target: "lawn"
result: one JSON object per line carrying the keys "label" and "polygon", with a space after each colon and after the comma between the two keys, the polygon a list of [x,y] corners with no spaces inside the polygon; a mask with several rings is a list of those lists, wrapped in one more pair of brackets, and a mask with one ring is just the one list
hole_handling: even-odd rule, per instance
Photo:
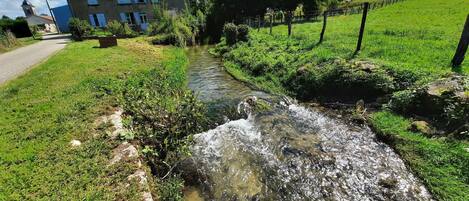
{"label": "lawn", "polygon": [[38,42],[42,40],[38,39],[35,39],[32,37],[28,37],[24,38],[18,38],[18,44],[12,47],[4,47],[0,45],[0,54],[3,53],[11,51],[18,48],[30,45]]}
{"label": "lawn", "polygon": [[[107,139],[101,130],[95,128],[93,123],[99,116],[109,113],[109,108],[116,105],[116,88],[127,76],[155,68],[159,68],[172,60],[179,58],[173,55],[184,55],[181,49],[165,47],[154,47],[143,43],[141,39],[119,40],[119,47],[99,49],[97,41],[75,42],[68,45],[65,49],[24,75],[0,87],[0,200],[60,200],[64,199],[77,200],[127,200],[140,199],[131,188],[118,188],[118,182],[126,179],[130,172],[126,167],[111,168],[107,166],[111,150],[115,145]],[[69,144],[72,139],[80,140],[83,144],[80,148],[72,148]],[[186,65],[179,65],[171,68],[182,68]]]}

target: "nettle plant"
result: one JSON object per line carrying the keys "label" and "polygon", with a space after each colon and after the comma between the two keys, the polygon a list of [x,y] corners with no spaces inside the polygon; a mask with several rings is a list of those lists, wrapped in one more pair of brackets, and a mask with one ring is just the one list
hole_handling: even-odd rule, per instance
{"label": "nettle plant", "polygon": [[189,154],[189,146],[192,141],[192,135],[203,131],[205,127],[205,108],[203,104],[197,100],[196,96],[191,91],[173,86],[168,80],[168,73],[162,70],[155,69],[149,72],[138,75],[133,77],[128,80],[123,89],[121,101],[126,114],[129,119],[128,125],[134,133],[134,137],[140,141],[145,148],[145,152],[149,157],[150,162],[156,164],[165,161],[175,161],[182,156]]}

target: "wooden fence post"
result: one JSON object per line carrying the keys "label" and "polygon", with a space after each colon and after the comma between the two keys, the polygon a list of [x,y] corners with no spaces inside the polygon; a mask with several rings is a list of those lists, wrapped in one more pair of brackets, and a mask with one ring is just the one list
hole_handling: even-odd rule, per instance
{"label": "wooden fence post", "polygon": [[273,20],[274,18],[272,13],[270,16],[270,35],[272,35],[273,25]]}
{"label": "wooden fence post", "polygon": [[258,25],[257,28],[258,32],[260,32],[261,22],[261,20],[260,16],[257,16]]}
{"label": "wooden fence post", "polygon": [[290,11],[288,11],[287,14],[287,20],[286,18],[288,25],[288,36],[291,36],[292,32],[292,27],[293,13]]}
{"label": "wooden fence post", "polygon": [[364,2],[364,7],[362,19],[360,30],[359,37],[356,50],[355,53],[356,54],[361,50],[361,46],[364,32],[365,28],[366,21],[369,5],[369,4],[367,1],[365,4]]}
{"label": "wooden fence post", "polygon": [[452,60],[452,65],[453,67],[457,67],[461,65],[464,60],[466,52],[468,48],[469,42],[469,15],[468,15],[465,23],[461,37],[455,54]]}
{"label": "wooden fence post", "polygon": [[319,44],[320,43],[324,42],[323,41],[326,28],[327,24],[328,11],[324,11],[323,25],[322,30],[320,36]]}

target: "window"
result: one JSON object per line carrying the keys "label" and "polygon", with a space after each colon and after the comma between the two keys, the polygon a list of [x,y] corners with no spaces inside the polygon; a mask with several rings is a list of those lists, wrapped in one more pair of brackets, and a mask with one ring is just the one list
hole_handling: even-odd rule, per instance
{"label": "window", "polygon": [[99,5],[98,0],[88,0],[88,5]]}
{"label": "window", "polygon": [[99,14],[91,14],[89,15],[90,23],[93,27],[104,27],[106,26],[106,22],[105,15],[101,13]]}
{"label": "window", "polygon": [[146,3],[146,0],[134,0],[136,4],[137,3]]}
{"label": "window", "polygon": [[118,4],[131,4],[132,3],[131,0],[118,0]]}
{"label": "window", "polygon": [[124,22],[128,23],[130,25],[135,24],[135,18],[134,13],[129,12],[127,13],[120,13],[121,17],[121,21]]}
{"label": "window", "polygon": [[145,13],[140,13],[140,22],[143,24],[148,23],[147,14]]}

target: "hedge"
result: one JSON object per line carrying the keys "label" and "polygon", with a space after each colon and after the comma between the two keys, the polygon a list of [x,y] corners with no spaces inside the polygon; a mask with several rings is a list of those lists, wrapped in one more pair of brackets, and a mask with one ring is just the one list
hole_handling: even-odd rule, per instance
{"label": "hedge", "polygon": [[3,31],[9,30],[13,33],[14,33],[17,38],[30,37],[32,36],[32,34],[29,28],[27,21],[23,19],[11,20],[13,19],[1,19],[0,22],[0,30]]}

